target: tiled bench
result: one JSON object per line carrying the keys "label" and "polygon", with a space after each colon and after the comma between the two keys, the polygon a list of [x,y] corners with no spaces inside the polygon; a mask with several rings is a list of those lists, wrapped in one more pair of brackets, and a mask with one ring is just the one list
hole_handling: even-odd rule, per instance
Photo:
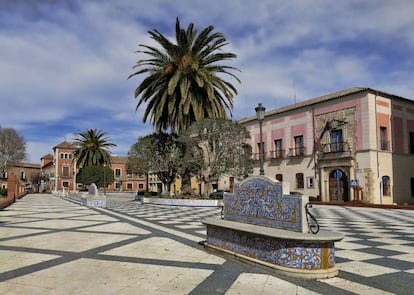
{"label": "tiled bench", "polygon": [[338,271],[335,265],[335,255],[334,242],[339,241],[343,239],[343,235],[337,232],[321,230],[317,234],[296,232],[252,224],[213,218],[202,221],[207,227],[207,240],[204,247],[223,252],[271,267],[285,274],[298,277],[311,278],[325,278],[337,276]]}
{"label": "tiled bench", "polygon": [[325,278],[337,276],[338,271],[335,265],[335,252],[334,243],[343,239],[343,234],[336,232],[323,230],[319,230],[316,234],[308,232],[306,205],[309,201],[307,196],[297,196],[283,195],[283,188],[282,183],[273,181],[266,177],[260,176],[247,179],[236,186],[234,195],[224,195],[223,219],[208,219],[201,222],[207,226],[207,240],[204,247],[242,258],[268,266],[287,275],[309,278]]}

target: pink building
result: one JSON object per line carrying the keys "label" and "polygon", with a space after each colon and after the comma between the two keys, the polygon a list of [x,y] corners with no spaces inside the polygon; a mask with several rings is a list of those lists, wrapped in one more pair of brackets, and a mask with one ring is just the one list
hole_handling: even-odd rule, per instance
{"label": "pink building", "polygon": [[[267,110],[263,123],[264,168],[266,176],[290,183],[290,190],[316,197],[322,201],[348,201],[358,198],[373,204],[414,204],[414,101],[409,99],[386,93],[374,89],[354,87],[274,110]],[[253,150],[256,161],[255,174],[259,174],[259,162],[260,140],[259,124],[255,116],[238,121],[250,131]]]}

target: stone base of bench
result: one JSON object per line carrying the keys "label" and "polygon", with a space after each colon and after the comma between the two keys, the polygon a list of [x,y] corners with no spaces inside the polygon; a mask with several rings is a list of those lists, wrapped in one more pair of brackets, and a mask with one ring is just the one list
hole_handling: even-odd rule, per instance
{"label": "stone base of bench", "polygon": [[311,279],[329,278],[337,275],[338,271],[335,265],[335,255],[334,242],[343,239],[343,235],[337,232],[325,231],[321,231],[317,234],[303,233],[296,232],[263,226],[219,219],[208,219],[202,222],[207,226],[207,240],[205,244],[206,248],[226,254],[231,255],[272,268],[278,272],[286,275]]}

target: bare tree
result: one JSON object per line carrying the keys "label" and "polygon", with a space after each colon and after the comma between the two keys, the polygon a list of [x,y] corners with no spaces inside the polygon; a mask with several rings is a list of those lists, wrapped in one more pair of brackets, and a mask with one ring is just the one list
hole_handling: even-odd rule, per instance
{"label": "bare tree", "polygon": [[252,172],[251,147],[245,143],[250,136],[249,132],[242,126],[234,121],[222,119],[212,119],[208,118],[192,124],[180,138],[185,144],[189,152],[185,154],[186,158],[182,162],[188,165],[198,166],[198,175],[201,180],[209,184],[213,181],[217,181],[223,174],[230,174],[238,179],[242,179],[246,177]]}
{"label": "bare tree", "polygon": [[0,171],[6,171],[7,167],[10,162],[20,162],[26,159],[27,156],[26,151],[26,143],[24,138],[16,132],[16,130],[12,128],[2,128],[0,125]]}

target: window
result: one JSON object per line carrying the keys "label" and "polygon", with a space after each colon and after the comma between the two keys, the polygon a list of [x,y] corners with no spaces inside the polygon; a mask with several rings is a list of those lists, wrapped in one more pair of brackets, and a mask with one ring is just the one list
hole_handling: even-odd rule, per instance
{"label": "window", "polygon": [[1,175],[1,178],[7,179],[7,172],[3,172]]}
{"label": "window", "polygon": [[115,177],[121,177],[121,169],[120,168],[116,168],[115,171]]}
{"label": "window", "polygon": [[127,189],[132,189],[133,188],[133,184],[131,183],[127,183]]}
{"label": "window", "polygon": [[283,174],[276,174],[275,176],[276,180],[281,181],[282,183],[283,179]]}
{"label": "window", "polygon": [[387,128],[381,126],[380,129],[380,149],[383,150],[388,150],[387,132]]}
{"label": "window", "polygon": [[63,183],[62,181],[62,186],[65,187],[69,187],[69,182],[65,181]]}
{"label": "window", "polygon": [[122,183],[118,181],[116,182],[115,183],[115,189],[119,190],[121,187],[121,185]]}
{"label": "window", "polygon": [[62,177],[70,177],[70,169],[69,165],[66,165],[62,166]]}
{"label": "window", "polygon": [[343,136],[342,129],[338,129],[340,130],[331,130],[331,138],[330,136],[331,144],[331,152],[338,152],[343,151]]}
{"label": "window", "polygon": [[390,182],[390,177],[388,176],[383,176],[382,179],[383,195],[385,196],[389,196],[391,195]]}
{"label": "window", "polygon": [[410,132],[409,135],[410,144],[409,149],[410,154],[414,154],[414,132]]}
{"label": "window", "polygon": [[144,189],[144,186],[141,182],[138,186],[139,189]]}
{"label": "window", "polygon": [[304,142],[303,135],[299,136],[295,136],[294,138],[295,144],[295,151],[294,155],[297,156],[304,155]]}
{"label": "window", "polygon": [[68,153],[60,153],[60,158],[63,159],[72,159],[72,154]]}
{"label": "window", "polygon": [[304,174],[302,173],[297,173],[296,176],[296,188],[301,189],[305,188],[304,187]]}
{"label": "window", "polygon": [[283,143],[282,139],[278,139],[274,141],[275,147],[274,158],[282,158],[283,156],[283,151],[282,149]]}
{"label": "window", "polygon": [[314,188],[314,177],[307,177],[307,188]]}
{"label": "window", "polygon": [[25,173],[26,172],[22,171],[20,173],[20,180],[25,180]]}

